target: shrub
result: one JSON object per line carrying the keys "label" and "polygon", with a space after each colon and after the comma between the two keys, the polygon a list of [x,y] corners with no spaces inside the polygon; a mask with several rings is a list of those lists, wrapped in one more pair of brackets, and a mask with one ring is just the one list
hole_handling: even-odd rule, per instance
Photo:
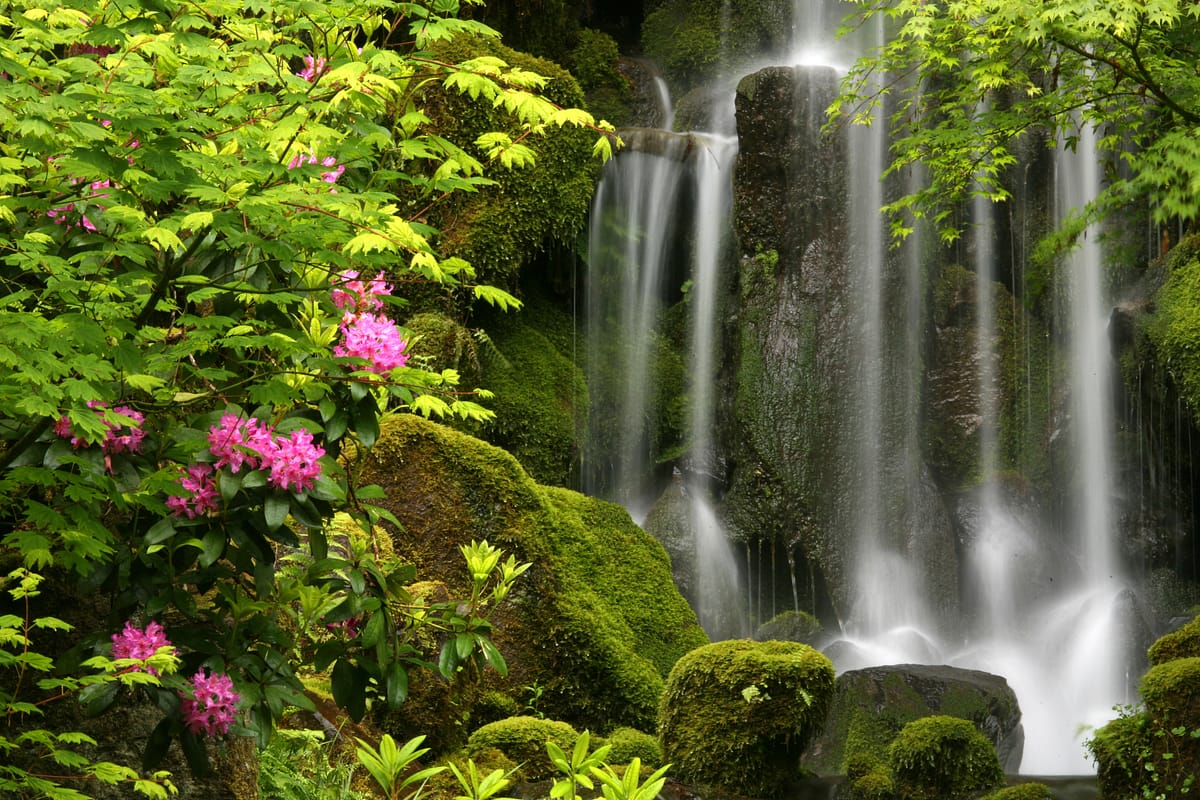
{"label": "shrub", "polygon": [[576,729],[564,722],[525,716],[519,716],[500,720],[481,727],[469,737],[467,746],[468,756],[472,758],[486,750],[497,750],[519,764],[523,776],[530,781],[544,780],[555,774],[556,770],[546,751],[546,742],[551,741],[564,750],[570,752],[578,736]]}
{"label": "shrub", "polygon": [[970,721],[954,717],[939,715],[922,718],[909,723],[899,733],[889,749],[889,761],[900,796],[906,800],[949,800],[965,796],[971,792],[996,787],[1003,779],[1003,773],[994,746],[975,727]]}

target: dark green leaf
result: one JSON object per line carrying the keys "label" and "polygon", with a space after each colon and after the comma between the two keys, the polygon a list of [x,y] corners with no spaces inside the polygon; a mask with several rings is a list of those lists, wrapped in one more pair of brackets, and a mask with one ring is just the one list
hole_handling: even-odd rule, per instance
{"label": "dark green leaf", "polygon": [[263,511],[265,524],[269,531],[282,526],[287,517],[291,506],[291,495],[278,491],[270,494],[265,498]]}
{"label": "dark green leaf", "polygon": [[390,708],[394,709],[399,707],[407,699],[408,689],[408,673],[401,662],[392,662],[388,668],[385,684],[387,701]]}

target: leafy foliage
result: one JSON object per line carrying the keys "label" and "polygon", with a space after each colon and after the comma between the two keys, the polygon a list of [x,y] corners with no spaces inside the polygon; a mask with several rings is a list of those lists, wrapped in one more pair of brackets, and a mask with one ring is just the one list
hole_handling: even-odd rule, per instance
{"label": "leafy foliage", "polygon": [[1200,153],[1195,137],[1200,121],[1200,81],[1195,72],[1199,7],[1183,0],[1154,0],[1148,3],[1009,0],[899,0],[887,3],[859,0],[854,25],[867,25],[880,16],[895,35],[876,52],[858,61],[832,109],[835,121],[869,122],[880,105],[886,105],[894,138],[891,173],[921,164],[928,168],[928,185],[889,204],[895,236],[907,236],[919,218],[929,217],[948,241],[959,235],[952,209],[967,196],[1006,200],[1005,170],[1015,163],[1013,146],[1021,136],[1038,135],[1075,145],[1081,125],[1094,125],[1101,133],[1100,145],[1112,158],[1107,190],[1085,214],[1090,219],[1136,198],[1148,198],[1156,219],[1193,218],[1199,213]]}
{"label": "leafy foliage", "polygon": [[[295,674],[300,663],[331,672],[335,699],[357,718],[371,696],[393,706],[405,701],[408,669],[425,666],[450,679],[469,661],[505,669],[488,636],[487,610],[502,600],[524,567],[482,542],[465,547],[472,597],[438,604],[418,603],[405,590],[416,570],[381,553],[373,523],[391,516],[370,504],[380,491],[357,483],[353,462],[373,446],[384,412],[488,418],[450,368],[437,373],[407,362],[405,334],[390,318],[414,288],[467,293],[503,309],[520,305],[506,290],[477,284],[471,264],[435,251],[437,232],[401,198],[421,197],[423,209],[491,183],[488,170],[530,165],[528,154],[493,137],[479,154],[432,131],[418,97],[430,83],[509,111],[521,136],[532,141],[548,128],[597,125],[587,113],[558,107],[541,95],[542,77],[494,58],[448,63],[430,50],[460,36],[495,37],[487,26],[457,16],[459,2],[261,0],[205,3],[19,0],[0,9],[0,477],[0,553],[28,570],[70,572],[82,591],[104,590],[112,600],[111,630],[80,631],[83,652],[103,652],[110,631],[132,616],[163,619],[186,669],[232,675],[246,715],[241,730],[265,744],[285,706],[311,707]],[[178,737],[196,770],[204,769],[204,747],[180,725],[178,694],[143,677],[109,692],[80,683],[38,687],[20,676],[61,666],[26,642],[29,627],[56,623],[28,612],[4,616],[1,669],[19,678],[0,706],[10,719],[35,712],[37,691],[79,692],[93,713],[138,693],[157,700],[165,716],[151,736],[146,762],[153,765]],[[73,758],[60,762],[75,774],[116,775],[109,767]],[[24,773],[16,779],[44,794],[70,796],[66,789]],[[328,524],[344,508],[357,520],[356,536]],[[15,746],[25,748],[54,734],[30,729]],[[433,654],[413,644],[416,629],[428,630]],[[345,299],[364,280],[373,288],[355,302]]]}

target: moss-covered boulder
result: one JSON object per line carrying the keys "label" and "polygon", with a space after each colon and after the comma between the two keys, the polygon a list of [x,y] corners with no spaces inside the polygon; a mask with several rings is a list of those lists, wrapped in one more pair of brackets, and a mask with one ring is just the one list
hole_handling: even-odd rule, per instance
{"label": "moss-covered boulder", "polygon": [[[459,690],[440,699],[430,695],[428,708],[408,703],[391,723],[396,734],[432,733],[430,727],[465,726],[473,699],[489,688],[521,698],[521,688],[538,682],[543,688],[537,710],[583,729],[606,730],[623,725],[652,730],[665,677],[680,656],[707,641],[694,615],[672,584],[667,556],[660,546],[633,523],[623,508],[573,492],[536,484],[510,454],[458,431],[408,414],[386,419],[376,446],[356,466],[363,481],[381,485],[387,498],[380,503],[395,515],[403,528],[393,531],[397,553],[417,566],[420,576],[445,583],[452,596],[467,596],[468,577],[458,547],[482,538],[522,561],[533,564],[495,616],[493,639],[509,663],[507,677],[486,671],[475,694]],[[441,683],[427,673],[413,673],[414,683]]]}
{"label": "moss-covered boulder", "polygon": [[824,725],[804,756],[803,765],[821,775],[848,774],[855,763],[881,763],[886,761],[888,749],[897,735],[908,723],[927,716],[946,715],[969,720],[991,744],[1006,771],[1017,773],[1023,753],[1024,735],[1016,696],[1004,678],[979,671],[937,665],[895,665],[848,671],[838,676],[836,690]]}
{"label": "moss-covered boulder", "polygon": [[1039,782],[1028,782],[1002,788],[984,795],[980,800],[1053,800],[1054,795],[1048,786]]}
{"label": "moss-covered boulder", "polygon": [[490,723],[472,733],[467,743],[467,753],[471,757],[488,750],[498,750],[508,758],[520,765],[521,775],[525,780],[533,782],[546,779],[555,774],[556,770],[547,753],[546,742],[552,742],[566,753],[571,753],[579,733],[570,725],[560,721],[529,716],[517,716]]}
{"label": "moss-covered boulder", "polygon": [[803,611],[789,610],[777,615],[761,625],[757,630],[753,638],[759,641],[776,640],[797,642],[814,645],[822,630],[820,623],[813,615]]}
{"label": "moss-covered boulder", "polygon": [[1154,642],[1148,650],[1148,656],[1151,667],[1181,658],[1200,657],[1200,617],[1196,617],[1180,628],[1164,635]]}
{"label": "moss-covered boulder", "polygon": [[496,417],[479,428],[479,436],[513,454],[534,480],[547,485],[579,487],[580,466],[590,404],[588,389],[581,369],[572,359],[573,318],[542,296],[533,296],[519,313],[488,314],[481,320],[491,341],[482,348],[483,377],[480,382],[496,396],[486,403]]}
{"label": "moss-covered boulder", "polygon": [[828,658],[812,648],[799,643],[731,640],[700,647],[680,659],[672,670],[663,696],[659,718],[659,733],[665,761],[674,764],[672,774],[686,782],[703,784],[754,796],[773,796],[800,776],[800,753],[822,723],[834,686],[834,670]]}
{"label": "moss-covered boulder", "polygon": [[611,747],[606,762],[615,765],[629,764],[635,757],[639,759],[641,764],[646,767],[656,768],[662,765],[663,761],[662,747],[657,737],[648,733],[629,727],[623,727],[615,730],[605,737],[604,743]]}
{"label": "moss-covered boulder", "polygon": [[946,715],[936,715],[922,718],[909,723],[901,730],[889,748],[889,763],[899,797],[903,800],[953,800],[966,797],[972,793],[996,787],[1002,783],[1004,775],[992,744],[970,721]]}
{"label": "moss-covered boulder", "polygon": [[1151,668],[1143,675],[1139,688],[1142,706],[1124,709],[1118,717],[1099,729],[1086,744],[1097,762],[1097,773],[1103,797],[1173,796],[1188,789],[1200,771],[1200,655],[1194,655],[1196,629],[1194,623],[1163,637],[1150,648]]}

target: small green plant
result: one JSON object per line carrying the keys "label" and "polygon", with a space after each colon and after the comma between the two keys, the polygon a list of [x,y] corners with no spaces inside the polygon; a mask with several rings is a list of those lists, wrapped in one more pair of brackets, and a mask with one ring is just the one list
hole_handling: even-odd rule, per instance
{"label": "small green plant", "polygon": [[414,770],[412,768],[419,758],[428,752],[428,748],[421,748],[425,735],[415,736],[399,748],[390,734],[384,734],[377,750],[363,739],[358,739],[357,758],[373,777],[389,800],[414,800],[419,797],[428,779],[444,771],[447,767],[437,766]]}
{"label": "small green plant", "polygon": [[364,796],[350,788],[356,765],[336,755],[332,742],[327,740],[322,731],[279,729],[273,735],[267,748],[259,753],[259,796],[265,800],[361,800]]}
{"label": "small green plant", "polygon": [[536,679],[530,684],[522,687],[523,691],[527,694],[528,698],[523,710],[526,715],[535,717],[543,720],[546,716],[537,708],[545,689]]}
{"label": "small green plant", "polygon": [[655,800],[665,783],[665,777],[670,765],[664,765],[655,771],[643,781],[640,777],[641,763],[640,758],[634,757],[621,775],[605,761],[611,749],[609,745],[604,745],[589,753],[590,732],[584,731],[578,736],[569,759],[564,751],[552,742],[547,742],[547,750],[553,763],[564,776],[557,779],[550,793],[552,798],[564,798],[568,800],[583,800],[579,793],[579,786],[591,790],[595,788],[594,778],[600,781],[602,794],[606,800]]}
{"label": "small green plant", "polygon": [[565,798],[565,800],[583,800],[578,793],[580,786],[593,790],[592,772],[603,765],[610,749],[607,744],[589,753],[590,735],[588,731],[583,731],[577,738],[569,758],[565,752],[555,743],[548,741],[545,745],[551,761],[565,777],[557,779],[550,793],[552,798]]}
{"label": "small green plant", "polygon": [[464,794],[457,795],[454,800],[515,800],[512,798],[494,797],[509,785],[512,771],[506,772],[500,769],[495,769],[486,775],[481,777],[473,760],[468,759],[464,770],[460,770],[453,762],[448,762],[448,767],[464,790]]}

